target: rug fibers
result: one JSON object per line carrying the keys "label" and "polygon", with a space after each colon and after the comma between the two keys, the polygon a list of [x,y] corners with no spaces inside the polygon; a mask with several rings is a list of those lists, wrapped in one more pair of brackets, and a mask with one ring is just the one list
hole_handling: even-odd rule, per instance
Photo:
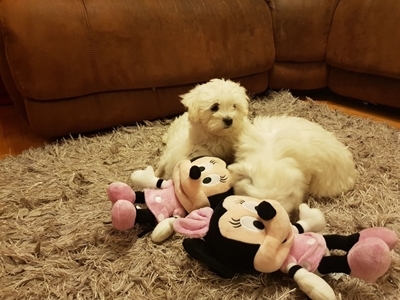
{"label": "rug fibers", "polygon": [[[110,224],[110,205],[105,192],[106,185],[114,181],[127,181],[132,171],[156,164],[163,147],[161,139],[171,121],[165,120],[118,128],[113,131],[91,136],[66,139],[43,147],[29,150],[16,157],[10,157],[0,160],[0,299],[190,299],[307,299],[293,281],[283,274],[239,275],[230,280],[219,278],[202,265],[188,257],[181,245],[182,237],[176,235],[162,244],[153,244],[149,236],[137,237],[142,229],[138,228],[125,232],[115,231]],[[355,158],[358,175],[355,189],[333,199],[306,199],[310,206],[319,208],[325,213],[327,222],[326,233],[348,234],[373,226],[386,226],[400,233],[399,215],[400,211],[400,131],[381,123],[346,115],[310,100],[302,101],[294,97],[287,91],[273,93],[266,97],[253,99],[251,103],[251,115],[287,115],[303,117],[320,124],[333,133],[350,148]],[[400,245],[393,252],[393,262],[389,272],[372,285],[346,275],[325,277],[340,299],[364,300],[371,299],[400,299]]]}

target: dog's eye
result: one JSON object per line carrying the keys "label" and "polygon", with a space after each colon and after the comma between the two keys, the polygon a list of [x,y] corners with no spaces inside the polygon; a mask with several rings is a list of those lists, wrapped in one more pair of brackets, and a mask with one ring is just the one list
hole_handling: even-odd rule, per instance
{"label": "dog's eye", "polygon": [[219,104],[216,104],[212,105],[210,109],[212,110],[210,111],[217,112],[219,109]]}
{"label": "dog's eye", "polygon": [[236,104],[235,105],[234,103],[233,108],[236,109]]}

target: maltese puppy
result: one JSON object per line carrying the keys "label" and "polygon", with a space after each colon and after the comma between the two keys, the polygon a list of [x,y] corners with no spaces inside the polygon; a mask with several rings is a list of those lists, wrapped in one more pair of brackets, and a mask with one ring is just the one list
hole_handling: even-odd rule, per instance
{"label": "maltese puppy", "polygon": [[317,197],[334,197],[354,187],[356,172],[352,154],[332,133],[327,131],[318,124],[302,118],[285,116],[277,116],[273,117],[256,117],[252,125],[248,126],[241,136],[236,153],[235,163],[229,166],[233,179],[235,194],[246,195],[261,199],[276,199],[289,213],[298,207],[303,202],[305,195],[310,194]]}
{"label": "maltese puppy", "polygon": [[213,79],[208,82],[195,87],[186,94],[181,96],[181,101],[187,110],[183,115],[174,120],[163,139],[165,145],[165,149],[156,171],[156,176],[166,179],[171,178],[172,172],[174,167],[180,160],[193,158],[204,155],[219,157],[228,163],[233,162],[234,148],[243,129],[249,123],[248,118],[248,106],[249,100],[245,88],[233,81],[221,79]]}

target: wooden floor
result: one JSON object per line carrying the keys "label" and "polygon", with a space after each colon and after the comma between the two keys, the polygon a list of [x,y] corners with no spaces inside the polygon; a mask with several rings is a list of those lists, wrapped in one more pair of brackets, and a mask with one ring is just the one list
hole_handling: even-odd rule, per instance
{"label": "wooden floor", "polygon": [[[17,111],[13,105],[0,105],[0,159],[8,155],[18,155],[23,151],[32,147],[38,147],[48,143],[52,142],[34,134],[31,130],[28,124],[24,119]],[[327,103],[329,107],[342,111],[349,114],[372,119],[378,121],[387,123],[392,126],[400,129],[400,109],[396,109],[373,105],[374,104],[364,104],[363,102],[324,94],[325,95],[313,95],[312,99],[316,100],[321,103]],[[301,98],[303,95],[296,95]]]}

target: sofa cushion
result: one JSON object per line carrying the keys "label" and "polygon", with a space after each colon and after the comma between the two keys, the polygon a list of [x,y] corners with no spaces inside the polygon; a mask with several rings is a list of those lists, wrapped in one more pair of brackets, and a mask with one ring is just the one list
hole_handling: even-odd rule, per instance
{"label": "sofa cushion", "polygon": [[396,0],[372,1],[347,0],[339,2],[332,24],[330,35],[328,40],[327,55],[326,59],[328,64],[349,71],[354,71],[400,79],[400,61],[399,57],[400,47],[400,31],[398,27],[400,18],[400,1]]}
{"label": "sofa cushion", "polygon": [[301,90],[325,88],[328,84],[328,74],[329,72],[328,67],[325,62],[294,63],[290,62],[276,62],[270,70],[269,73],[269,87],[273,89],[288,89]]}
{"label": "sofa cushion", "polygon": [[325,60],[326,46],[330,27],[338,0],[326,0],[322,1],[318,0],[269,0],[268,2],[271,9],[276,52],[276,61],[281,62],[320,62]]}
{"label": "sofa cushion", "polygon": [[145,0],[139,1],[49,0],[19,1],[9,0],[0,2],[2,21],[3,40],[10,69],[17,87],[24,96],[40,100],[68,98],[102,92],[172,86],[208,80],[209,76],[233,78],[266,72],[272,65],[274,60],[274,51],[270,10],[264,0],[227,0],[223,1],[207,0]]}

